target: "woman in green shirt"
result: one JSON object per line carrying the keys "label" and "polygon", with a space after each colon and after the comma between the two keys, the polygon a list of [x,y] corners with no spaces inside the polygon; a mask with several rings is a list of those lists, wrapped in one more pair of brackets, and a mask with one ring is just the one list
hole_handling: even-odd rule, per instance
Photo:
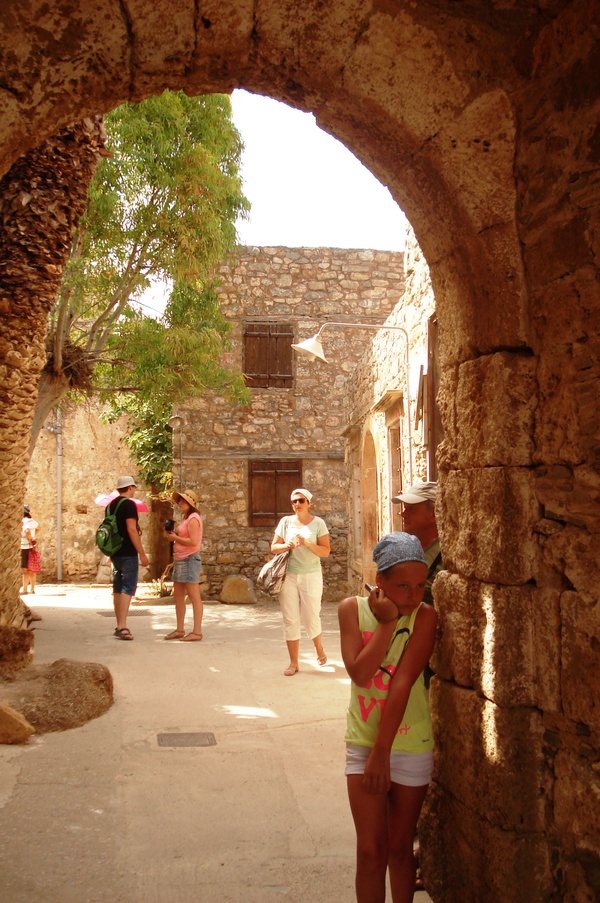
{"label": "woman in green shirt", "polygon": [[279,599],[284,623],[284,633],[290,658],[289,664],[284,673],[287,677],[298,673],[301,626],[302,624],[314,644],[319,664],[326,665],[327,657],[322,646],[320,613],[323,588],[321,560],[330,554],[330,538],[326,524],[322,519],[309,513],[313,493],[301,487],[290,494],[294,515],[282,518],[277,526],[271,545],[271,551],[277,553],[287,550],[290,552],[286,576],[279,595]]}

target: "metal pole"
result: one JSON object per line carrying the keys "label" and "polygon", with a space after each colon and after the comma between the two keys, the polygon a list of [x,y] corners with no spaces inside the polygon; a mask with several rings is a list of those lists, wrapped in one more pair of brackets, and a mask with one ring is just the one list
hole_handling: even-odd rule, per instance
{"label": "metal pole", "polygon": [[58,405],[56,418],[57,458],[57,487],[56,510],[56,547],[57,569],[57,581],[62,583],[62,482],[63,460],[62,429],[62,420],[60,407]]}
{"label": "metal pole", "polygon": [[184,485],[183,480],[183,475],[182,452],[182,443],[183,423],[182,419],[179,427],[180,449],[180,485],[183,490]]}

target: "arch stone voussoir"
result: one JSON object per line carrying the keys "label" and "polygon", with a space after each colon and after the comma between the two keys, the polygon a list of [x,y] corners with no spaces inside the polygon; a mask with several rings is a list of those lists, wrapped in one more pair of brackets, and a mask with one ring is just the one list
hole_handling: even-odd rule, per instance
{"label": "arch stone voussoir", "polygon": [[[423,823],[423,871],[435,903],[582,903],[600,894],[600,815],[593,789],[600,755],[599,714],[600,456],[600,26],[597,0],[546,0],[542,3],[457,3],[453,0],[304,0],[127,0],[70,0],[60,4],[31,0],[5,3],[0,18],[0,239],[23,226],[20,242],[0,242],[0,487],[4,501],[0,537],[0,625],[22,626],[14,529],[20,519],[35,385],[44,361],[45,318],[60,278],[71,227],[81,210],[94,149],[79,181],[65,169],[54,184],[57,215],[43,237],[35,217],[35,191],[24,182],[30,154],[59,151],[60,136],[76,122],[75,132],[116,106],[173,88],[197,95],[243,87],[313,112],[320,126],[345,143],[386,186],[406,213],[429,265],[435,294],[441,387],[438,398],[444,434],[437,456],[441,534],[446,571],[435,582],[441,625],[432,695],[438,744],[435,781]],[[376,503],[367,511],[369,530],[379,523]],[[25,262],[18,280],[11,271],[15,253]],[[339,391],[343,376],[332,382],[332,403]],[[51,159],[44,178],[54,185]]]}

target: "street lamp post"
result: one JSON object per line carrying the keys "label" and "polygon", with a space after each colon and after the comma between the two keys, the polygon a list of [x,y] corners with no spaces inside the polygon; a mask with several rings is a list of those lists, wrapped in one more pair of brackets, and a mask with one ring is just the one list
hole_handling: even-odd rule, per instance
{"label": "street lamp post", "polygon": [[317,358],[328,364],[328,362],[324,354],[320,338],[325,329],[332,327],[340,327],[354,329],[395,330],[403,333],[405,340],[406,393],[406,414],[408,449],[409,467],[409,486],[413,481],[412,456],[411,421],[410,416],[409,367],[409,338],[405,327],[382,324],[336,322],[328,321],[322,325],[314,336],[300,343],[292,344],[292,348],[297,352],[306,356],[311,360]]}
{"label": "street lamp post", "polygon": [[182,455],[182,441],[183,425],[185,424],[185,420],[180,414],[174,414],[169,419],[167,423],[171,430],[179,429],[179,448],[180,470],[180,489],[183,489],[183,478]]}

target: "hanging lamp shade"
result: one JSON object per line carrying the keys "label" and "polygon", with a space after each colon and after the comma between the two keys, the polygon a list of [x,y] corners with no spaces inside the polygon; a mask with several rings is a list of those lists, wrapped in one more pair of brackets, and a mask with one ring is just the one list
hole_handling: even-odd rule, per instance
{"label": "hanging lamp shade", "polygon": [[318,338],[318,334],[302,342],[296,344],[292,344],[292,348],[299,353],[304,355],[311,360],[317,358],[326,363],[328,362],[324,355],[322,345]]}

